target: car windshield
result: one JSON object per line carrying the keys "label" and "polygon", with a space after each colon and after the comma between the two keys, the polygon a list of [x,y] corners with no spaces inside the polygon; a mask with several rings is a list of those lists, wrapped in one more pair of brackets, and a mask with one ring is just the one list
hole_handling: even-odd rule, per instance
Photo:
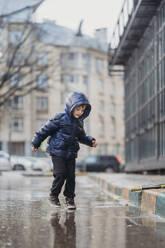
{"label": "car windshield", "polygon": [[103,161],[116,161],[116,157],[112,156],[100,156],[100,160]]}
{"label": "car windshield", "polygon": [[9,155],[5,153],[1,152],[0,153],[0,157],[7,158],[9,158]]}
{"label": "car windshield", "polygon": [[89,163],[95,163],[97,160],[97,158],[93,156],[94,157],[90,157],[86,158],[86,162]]}

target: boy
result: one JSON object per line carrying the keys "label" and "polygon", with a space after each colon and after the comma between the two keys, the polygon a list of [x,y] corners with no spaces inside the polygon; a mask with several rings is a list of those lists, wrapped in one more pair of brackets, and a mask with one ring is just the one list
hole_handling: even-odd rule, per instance
{"label": "boy", "polygon": [[49,135],[50,137],[48,143],[47,151],[51,155],[53,164],[53,172],[54,180],[52,184],[50,196],[50,200],[56,207],[60,207],[60,202],[58,197],[61,191],[63,185],[66,180],[64,194],[66,200],[67,208],[70,209],[77,209],[74,202],[75,192],[75,158],[77,157],[77,153],[80,148],[78,142],[79,142],[92,147],[96,147],[97,145],[96,140],[90,136],[86,136],[85,132],[83,128],[83,121],[89,114],[91,110],[91,106],[88,101],[84,94],[77,92],[73,92],[68,98],[66,104],[65,112],[58,114],[52,119],[45,124],[35,135],[32,141],[32,151],[36,151],[44,139],[45,140]]}

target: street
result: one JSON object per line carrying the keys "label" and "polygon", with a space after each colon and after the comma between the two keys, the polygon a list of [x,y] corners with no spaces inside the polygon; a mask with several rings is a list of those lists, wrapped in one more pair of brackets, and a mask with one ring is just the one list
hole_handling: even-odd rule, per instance
{"label": "street", "polygon": [[58,211],[48,200],[49,190],[53,177],[25,177],[19,172],[4,172],[0,178],[0,218],[1,222],[0,229],[0,248],[5,248],[9,247],[16,248],[33,248],[44,247],[51,248],[55,247],[58,248],[99,248],[103,247],[108,248],[149,248],[164,247],[165,241],[165,219],[150,214],[146,215],[140,215],[138,209],[127,202],[101,190],[98,185],[86,176],[77,176],[76,193],[76,200],[77,210],[69,212],[66,210],[63,196],[61,194],[60,199],[62,206]]}

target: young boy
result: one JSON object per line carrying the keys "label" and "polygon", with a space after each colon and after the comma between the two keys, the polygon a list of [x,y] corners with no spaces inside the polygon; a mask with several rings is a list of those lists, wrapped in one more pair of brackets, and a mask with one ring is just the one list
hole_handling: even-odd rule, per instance
{"label": "young boy", "polygon": [[36,151],[44,139],[45,140],[49,135],[50,137],[48,143],[47,151],[51,155],[53,164],[53,170],[54,180],[52,184],[50,196],[50,200],[55,206],[60,207],[60,202],[58,197],[65,182],[64,197],[65,195],[66,202],[68,209],[77,209],[74,202],[75,192],[75,158],[77,157],[77,153],[80,148],[78,142],[93,147],[97,146],[96,140],[90,136],[86,136],[83,126],[83,121],[89,114],[91,110],[91,106],[88,101],[84,94],[77,92],[73,92],[68,98],[66,104],[65,112],[57,114],[54,118],[48,121],[35,135],[32,141],[32,151]]}

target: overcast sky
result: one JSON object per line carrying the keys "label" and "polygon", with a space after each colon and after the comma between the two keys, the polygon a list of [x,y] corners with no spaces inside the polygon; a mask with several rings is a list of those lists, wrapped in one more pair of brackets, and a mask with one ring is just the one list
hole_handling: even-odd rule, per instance
{"label": "overcast sky", "polygon": [[56,24],[68,27],[74,30],[77,30],[80,20],[83,19],[84,21],[82,28],[83,33],[90,35],[93,35],[95,29],[104,27],[108,28],[108,40],[110,40],[111,35],[118,17],[120,11],[123,4],[124,0],[103,0],[99,1],[93,0],[46,0],[39,8],[37,12],[37,20],[40,21],[47,19],[54,20],[58,23]]}

